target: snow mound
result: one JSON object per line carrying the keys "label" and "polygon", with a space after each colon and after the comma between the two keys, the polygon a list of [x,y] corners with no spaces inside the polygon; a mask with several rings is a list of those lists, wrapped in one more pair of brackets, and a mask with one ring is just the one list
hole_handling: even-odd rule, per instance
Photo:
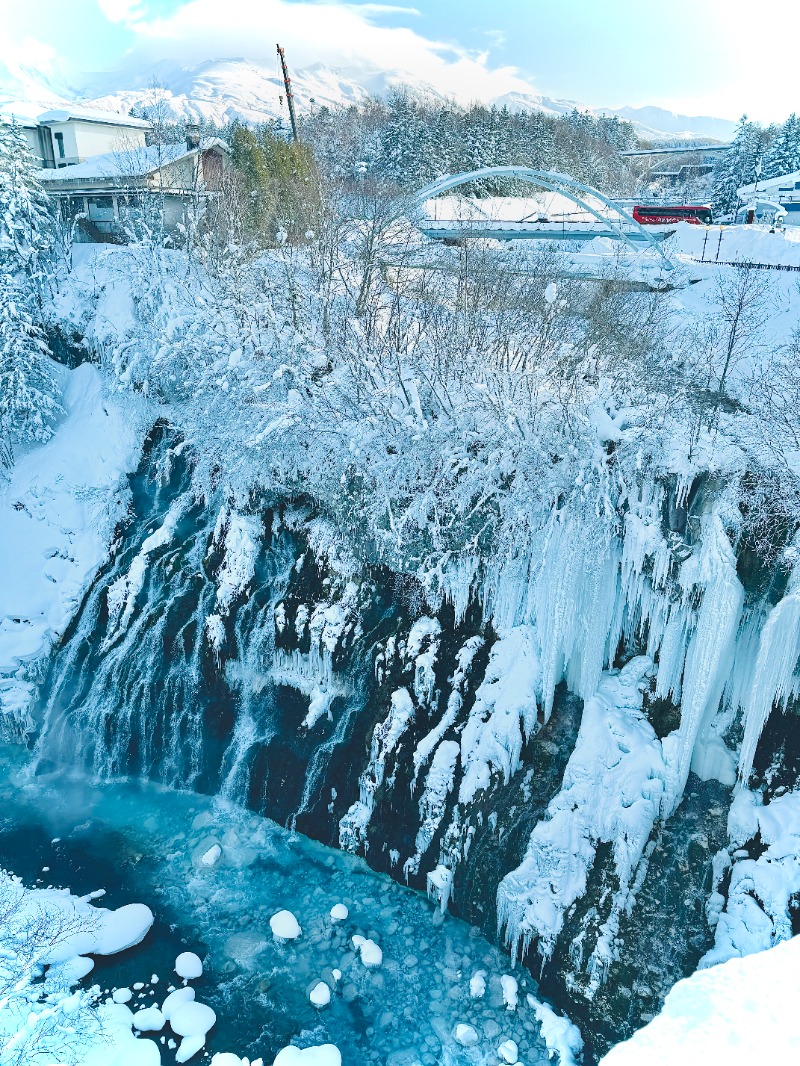
{"label": "snow mound", "polygon": [[800,1025],[796,1005],[797,975],[800,970],[800,938],[796,937],[769,950],[741,958],[735,958],[710,969],[700,970],[688,978],[678,982],[668,994],[661,1012],[628,1040],[614,1047],[601,1061],[601,1066],[672,1066],[676,1063],[723,1063],[727,1066],[751,1066],[755,1063],[795,1063],[800,1055]]}
{"label": "snow mound", "polygon": [[154,1032],[159,1031],[163,1028],[165,1022],[165,1018],[161,1010],[155,1006],[151,1006],[139,1010],[133,1016],[133,1027],[140,1031],[150,1031]]}
{"label": "snow mound", "polygon": [[169,1021],[171,1027],[176,1034],[183,1037],[204,1037],[216,1022],[216,1014],[211,1008],[204,1004],[194,1001],[190,1001],[181,1004],[173,1010]]}
{"label": "snow mound", "polygon": [[195,989],[187,986],[171,993],[165,998],[161,1009],[164,1016],[167,1020],[171,1020],[173,1013],[186,1003],[195,1000]]}

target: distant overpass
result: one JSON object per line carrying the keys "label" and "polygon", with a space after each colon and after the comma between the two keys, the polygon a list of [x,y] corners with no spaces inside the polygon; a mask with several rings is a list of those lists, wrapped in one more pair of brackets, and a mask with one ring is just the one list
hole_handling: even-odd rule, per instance
{"label": "distant overpass", "polygon": [[620,152],[620,155],[624,157],[632,157],[662,155],[679,155],[697,152],[709,153],[712,152],[723,152],[727,151],[731,148],[731,144],[725,144],[697,145],[677,147],[660,147],[656,148],[628,150]]}

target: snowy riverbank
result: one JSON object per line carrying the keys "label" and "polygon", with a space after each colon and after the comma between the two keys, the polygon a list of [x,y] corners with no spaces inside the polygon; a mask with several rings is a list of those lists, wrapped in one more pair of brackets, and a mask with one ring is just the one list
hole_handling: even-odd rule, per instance
{"label": "snowy riverbank", "polygon": [[124,516],[129,499],[125,475],[136,468],[147,424],[147,408],[134,397],[107,394],[103,374],[94,366],[85,364],[74,370],[54,367],[63,382],[63,416],[49,442],[20,449],[7,481],[0,480],[0,732],[16,733],[26,718],[38,678],[53,646],[63,634],[103,560],[107,559],[115,525]]}

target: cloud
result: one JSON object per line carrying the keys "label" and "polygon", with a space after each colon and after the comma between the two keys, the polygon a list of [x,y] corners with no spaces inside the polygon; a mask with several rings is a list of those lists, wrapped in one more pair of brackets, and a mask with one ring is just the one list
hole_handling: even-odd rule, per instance
{"label": "cloud", "polygon": [[97,6],[108,21],[115,23],[121,23],[133,25],[144,16],[141,0],[97,0]]}
{"label": "cloud", "polygon": [[[274,64],[276,41],[285,46],[288,59],[294,70],[320,62],[356,76],[393,71],[430,84],[437,90],[463,101],[486,99],[509,92],[532,92],[532,86],[520,77],[515,67],[491,67],[486,53],[474,53],[455,44],[428,39],[407,26],[379,25],[380,15],[400,10],[394,5],[278,0],[224,0],[189,0],[169,15],[140,17],[131,27],[134,39],[128,57],[128,65],[168,61],[190,64],[205,60],[243,56],[255,62]],[[129,0],[101,0],[119,11]]]}

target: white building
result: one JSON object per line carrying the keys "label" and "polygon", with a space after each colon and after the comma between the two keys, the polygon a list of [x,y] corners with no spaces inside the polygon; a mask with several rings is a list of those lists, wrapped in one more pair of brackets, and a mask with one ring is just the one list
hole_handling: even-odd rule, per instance
{"label": "white building", "polygon": [[13,120],[20,126],[37,161],[44,169],[56,169],[81,163],[90,158],[113,151],[145,148],[147,131],[152,127],[146,121],[115,113],[69,105],[63,108],[43,111],[35,105],[23,103],[7,103],[0,106],[0,122],[10,124]]}
{"label": "white building", "polygon": [[776,205],[785,211],[784,225],[800,225],[800,171],[764,180],[738,188],[737,195],[745,208],[752,203],[756,203],[756,221],[771,222],[776,212],[771,205]]}

